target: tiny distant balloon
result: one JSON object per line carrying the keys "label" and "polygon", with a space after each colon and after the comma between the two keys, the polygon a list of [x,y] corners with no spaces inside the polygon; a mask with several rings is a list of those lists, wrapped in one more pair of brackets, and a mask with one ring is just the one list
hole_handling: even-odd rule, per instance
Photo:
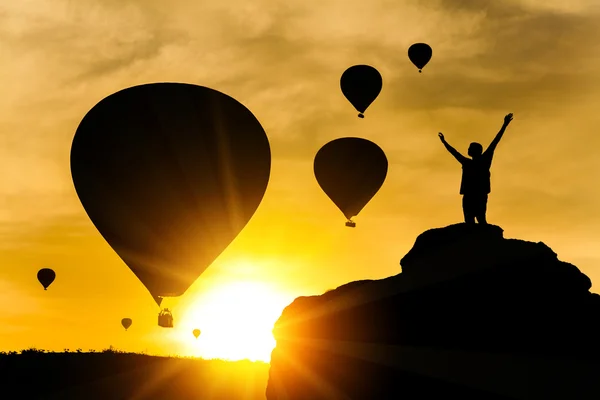
{"label": "tiny distant balloon", "polygon": [[129,318],[123,318],[121,321],[122,326],[124,327],[126,331],[132,324],[132,320]]}
{"label": "tiny distant balloon", "polygon": [[197,339],[201,333],[202,332],[198,329],[194,329],[193,332],[193,334],[195,337]]}
{"label": "tiny distant balloon", "polygon": [[408,48],[408,54],[409,58],[414,65],[418,68],[420,73],[422,69],[430,60],[432,56],[432,50],[430,46],[424,43],[415,43]]}
{"label": "tiny distant balloon", "polygon": [[382,79],[381,75],[374,67],[367,65],[356,65],[347,69],[341,76],[340,84],[342,92],[348,100],[359,112],[358,117],[364,118],[364,112],[378,96],[382,88]]}
{"label": "tiny distant balloon", "polygon": [[317,153],[314,160],[314,174],[321,188],[340,210],[348,220],[346,226],[355,228],[355,223],[350,219],[358,214],[382,186],[387,174],[388,162],[384,152],[379,146],[369,140],[353,137],[347,137],[334,140],[324,145]]}
{"label": "tiny distant balloon", "polygon": [[50,286],[55,279],[56,275],[54,271],[52,269],[48,268],[43,268],[38,271],[37,276],[39,282],[43,285],[45,291]]}

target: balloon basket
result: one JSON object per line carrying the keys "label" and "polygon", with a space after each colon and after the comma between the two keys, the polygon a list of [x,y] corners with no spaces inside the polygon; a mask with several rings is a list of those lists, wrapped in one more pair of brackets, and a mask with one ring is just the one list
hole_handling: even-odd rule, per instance
{"label": "balloon basket", "polygon": [[360,118],[364,118],[364,115],[361,113],[359,113],[358,116]]}
{"label": "balloon basket", "polygon": [[354,228],[356,225],[356,223],[352,221],[349,221],[345,223],[346,228],[347,227],[351,227]]}
{"label": "balloon basket", "polygon": [[158,318],[158,326],[166,328],[173,328],[173,318],[171,312],[166,308],[159,313]]}

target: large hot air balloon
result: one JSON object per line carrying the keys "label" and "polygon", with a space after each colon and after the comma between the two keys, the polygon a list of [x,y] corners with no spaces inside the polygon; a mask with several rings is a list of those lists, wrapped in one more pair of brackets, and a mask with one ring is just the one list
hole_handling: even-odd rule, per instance
{"label": "large hot air balloon", "polygon": [[348,220],[346,226],[355,227],[355,223],[350,219],[358,214],[376,193],[384,182],[387,174],[388,162],[384,152],[379,146],[369,140],[353,137],[347,137],[334,140],[324,145],[317,153],[314,160],[314,174],[320,186],[327,195],[342,212]]}
{"label": "large hot air balloon", "polygon": [[123,318],[121,321],[122,326],[124,327],[127,332],[128,328],[132,325],[132,320],[129,318]]}
{"label": "large hot air balloon", "polygon": [[341,76],[340,84],[342,92],[348,100],[359,112],[358,116],[364,119],[364,112],[377,97],[381,91],[382,87],[382,78],[379,72],[373,67],[366,65],[356,65],[347,69]]}
{"label": "large hot air balloon", "polygon": [[268,139],[260,123],[248,109],[231,97],[210,88],[183,83],[155,83],[131,87],[108,96],[93,107],[82,120],[74,137],[71,150],[71,172],[77,194],[90,219],[105,239],[148,290],[160,307],[160,298],[182,295],[239,233],[251,218],[263,198],[270,175],[271,155]]}
{"label": "large hot air balloon", "polygon": [[38,271],[37,276],[38,281],[41,283],[45,291],[50,286],[55,279],[56,276],[55,271],[49,268],[43,268]]}
{"label": "large hot air balloon", "polygon": [[409,58],[414,65],[419,69],[420,74],[423,67],[429,62],[432,56],[432,50],[430,46],[424,43],[415,43],[408,48],[408,54]]}
{"label": "large hot air balloon", "polygon": [[193,332],[193,334],[195,337],[197,339],[201,333],[202,332],[198,329],[194,329]]}

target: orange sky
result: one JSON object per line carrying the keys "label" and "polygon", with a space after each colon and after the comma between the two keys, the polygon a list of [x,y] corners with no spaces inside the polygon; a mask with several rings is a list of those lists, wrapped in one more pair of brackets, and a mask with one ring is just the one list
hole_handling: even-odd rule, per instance
{"label": "orange sky", "polygon": [[[258,324],[266,336],[281,309],[298,295],[316,294],[353,280],[382,278],[400,272],[399,261],[422,231],[461,221],[460,165],[445,151],[436,134],[440,131],[463,154],[472,140],[488,145],[510,111],[515,118],[497,149],[493,166],[488,221],[504,228],[506,237],[545,242],[564,260],[576,265],[594,281],[593,291],[599,292],[600,184],[599,135],[600,107],[600,4],[596,1],[475,1],[300,0],[208,1],[20,0],[0,4],[0,263],[0,351],[35,346],[54,350],[117,347],[133,351],[229,357],[223,343],[240,344],[239,357],[254,357],[248,329]],[[81,119],[100,99],[127,86],[160,81],[188,82],[210,87],[234,97],[252,111],[269,135],[273,159],[270,183],[263,201],[245,229],[175,305],[175,329],[166,330],[156,326],[157,308],[150,295],[96,231],[78,200],[69,173],[70,142]],[[344,228],[345,219],[316,184],[312,168],[313,156],[324,143],[342,136],[360,136],[376,142],[387,154],[390,169],[384,186],[356,219],[357,229]],[[362,121],[338,89],[341,73],[352,64],[373,64],[383,75],[383,90]],[[426,42],[433,47],[433,58],[420,75],[405,54],[413,42]],[[235,294],[267,292],[264,306],[251,320]],[[42,267],[55,268],[58,278],[46,293],[34,276]],[[213,340],[222,321],[232,332],[218,347]],[[207,334],[196,342],[190,331],[198,325]],[[135,321],[127,333],[119,324],[126,315]]]}

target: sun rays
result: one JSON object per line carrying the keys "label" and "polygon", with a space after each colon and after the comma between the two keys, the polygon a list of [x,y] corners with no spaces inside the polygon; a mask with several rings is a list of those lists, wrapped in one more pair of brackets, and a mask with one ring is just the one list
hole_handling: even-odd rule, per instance
{"label": "sun rays", "polygon": [[[188,333],[183,337],[189,350],[195,355],[205,358],[218,358],[232,361],[245,359],[269,362],[271,352],[275,345],[275,340],[272,333],[273,325],[280,315],[283,309],[290,301],[290,296],[284,295],[268,285],[263,283],[248,281],[240,281],[219,286],[203,296],[186,311],[181,323],[190,328]],[[193,337],[191,332],[194,328],[199,328],[202,332],[197,341]]]}

